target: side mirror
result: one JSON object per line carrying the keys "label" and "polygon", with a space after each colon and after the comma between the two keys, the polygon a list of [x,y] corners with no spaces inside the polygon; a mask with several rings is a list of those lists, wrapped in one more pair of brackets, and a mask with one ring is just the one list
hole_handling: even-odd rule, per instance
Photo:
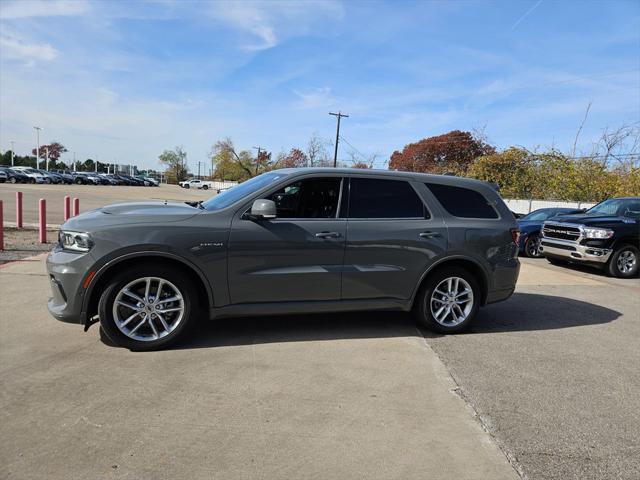
{"label": "side mirror", "polygon": [[274,201],[266,199],[258,199],[253,202],[250,213],[249,218],[253,220],[260,220],[271,219],[276,218],[276,206]]}

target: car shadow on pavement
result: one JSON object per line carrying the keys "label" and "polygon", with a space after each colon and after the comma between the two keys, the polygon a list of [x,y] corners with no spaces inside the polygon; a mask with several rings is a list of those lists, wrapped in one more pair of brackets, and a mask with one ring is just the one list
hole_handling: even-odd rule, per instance
{"label": "car shadow on pavement", "polygon": [[[421,335],[411,314],[400,312],[376,312],[350,313],[227,318],[210,321],[202,320],[188,337],[173,349],[211,348],[223,346],[246,345],[254,344],[352,339],[403,337]],[[619,312],[600,306],[577,300],[554,296],[525,293],[517,293],[507,301],[482,308],[467,334],[534,331],[603,324],[611,322],[621,316]],[[425,337],[433,337],[438,335],[421,329]]]}

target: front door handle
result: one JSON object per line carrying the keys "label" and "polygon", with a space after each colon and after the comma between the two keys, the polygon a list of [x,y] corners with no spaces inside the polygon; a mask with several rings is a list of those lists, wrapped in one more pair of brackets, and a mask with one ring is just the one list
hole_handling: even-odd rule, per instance
{"label": "front door handle", "polygon": [[435,232],[427,231],[428,232],[423,232],[419,233],[419,237],[421,238],[428,239],[438,237],[442,236],[441,235],[439,232]]}
{"label": "front door handle", "polygon": [[320,232],[315,234],[315,237],[320,238],[338,238],[342,235],[340,233],[336,232]]}

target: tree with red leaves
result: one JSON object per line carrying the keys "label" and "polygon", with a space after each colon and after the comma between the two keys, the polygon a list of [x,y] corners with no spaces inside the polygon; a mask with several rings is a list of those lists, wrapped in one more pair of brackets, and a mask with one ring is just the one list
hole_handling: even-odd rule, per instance
{"label": "tree with red leaves", "polygon": [[289,152],[280,156],[277,163],[278,168],[298,168],[307,166],[309,162],[309,159],[305,153],[301,150],[297,148],[292,148]]}
{"label": "tree with red leaves", "polygon": [[442,135],[426,138],[414,143],[406,145],[401,152],[396,150],[391,156],[389,167],[396,170],[432,173],[443,173],[464,174],[471,163],[478,157],[495,153],[495,147],[487,143],[482,139],[475,136],[469,132],[455,130]]}
{"label": "tree with red leaves", "polygon": [[[45,159],[46,157],[47,147],[48,151],[49,159],[54,162],[57,162],[62,154],[68,151],[63,145],[58,142],[54,142],[48,145],[41,145],[39,148],[39,154],[40,158]],[[32,155],[36,156],[36,149],[32,149]]]}

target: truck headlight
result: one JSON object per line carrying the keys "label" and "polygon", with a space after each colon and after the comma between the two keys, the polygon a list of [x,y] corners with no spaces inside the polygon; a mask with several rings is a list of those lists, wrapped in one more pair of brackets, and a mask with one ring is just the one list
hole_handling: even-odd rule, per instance
{"label": "truck headlight", "polygon": [[77,252],[88,252],[93,246],[93,241],[88,233],[68,231],[63,231],[61,230],[59,234],[59,242],[61,247],[66,250]]}
{"label": "truck headlight", "polygon": [[612,230],[601,228],[584,228],[583,230],[586,238],[595,239],[606,239],[610,238],[615,234]]}

